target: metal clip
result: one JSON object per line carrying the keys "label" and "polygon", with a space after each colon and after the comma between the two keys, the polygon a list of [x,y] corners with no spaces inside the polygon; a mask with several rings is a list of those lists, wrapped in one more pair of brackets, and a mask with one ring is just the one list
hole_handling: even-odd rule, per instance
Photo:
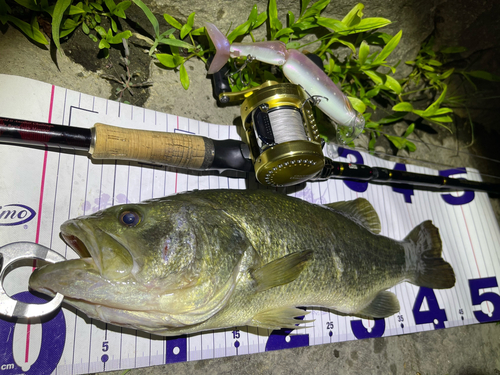
{"label": "metal clip", "polygon": [[12,318],[32,318],[41,317],[50,313],[58,309],[63,300],[64,296],[58,293],[52,300],[44,304],[30,304],[17,301],[8,296],[4,289],[3,284],[8,267],[18,261],[29,259],[37,259],[46,261],[50,263],[55,263],[66,260],[63,256],[49,248],[35,243],[27,242],[17,242],[0,247],[0,315]]}

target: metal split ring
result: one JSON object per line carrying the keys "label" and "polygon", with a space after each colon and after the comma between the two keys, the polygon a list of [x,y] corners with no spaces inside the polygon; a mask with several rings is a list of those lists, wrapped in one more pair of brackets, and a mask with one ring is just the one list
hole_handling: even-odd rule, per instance
{"label": "metal split ring", "polygon": [[0,316],[4,316],[14,318],[30,318],[41,317],[50,313],[58,309],[63,300],[64,296],[58,293],[52,300],[44,304],[30,304],[14,300],[5,291],[3,285],[4,280],[8,267],[18,261],[23,260],[35,260],[33,259],[43,260],[50,263],[55,263],[66,260],[63,256],[51,249],[39,244],[28,242],[16,242],[4,246],[0,248]]}

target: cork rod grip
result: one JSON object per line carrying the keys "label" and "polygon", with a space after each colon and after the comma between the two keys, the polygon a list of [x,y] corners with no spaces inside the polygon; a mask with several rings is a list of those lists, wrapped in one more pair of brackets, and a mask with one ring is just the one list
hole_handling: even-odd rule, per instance
{"label": "cork rod grip", "polygon": [[213,145],[210,139],[201,136],[173,133],[128,129],[98,123],[94,124],[94,136],[92,145],[89,151],[93,159],[115,159],[159,164],[190,169],[206,169],[211,166],[214,155]]}

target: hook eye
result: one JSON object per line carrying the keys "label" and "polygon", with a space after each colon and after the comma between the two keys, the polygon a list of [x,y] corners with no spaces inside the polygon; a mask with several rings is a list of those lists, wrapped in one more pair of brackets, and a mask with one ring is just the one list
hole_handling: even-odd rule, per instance
{"label": "hook eye", "polygon": [[55,263],[66,260],[63,256],[51,249],[39,244],[28,242],[16,242],[4,246],[0,248],[0,315],[11,318],[22,318],[26,319],[40,317],[49,314],[58,309],[63,300],[64,296],[58,293],[52,300],[44,304],[30,304],[14,300],[5,291],[3,284],[7,269],[15,263],[21,260],[35,260],[33,259],[43,260],[50,263]]}

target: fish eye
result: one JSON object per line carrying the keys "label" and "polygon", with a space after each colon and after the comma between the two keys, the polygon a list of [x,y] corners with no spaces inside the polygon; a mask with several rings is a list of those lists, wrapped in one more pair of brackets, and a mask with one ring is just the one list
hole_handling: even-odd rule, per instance
{"label": "fish eye", "polygon": [[129,227],[134,227],[140,223],[141,221],[141,217],[137,212],[133,211],[125,211],[120,214],[120,215],[119,219],[122,224]]}

